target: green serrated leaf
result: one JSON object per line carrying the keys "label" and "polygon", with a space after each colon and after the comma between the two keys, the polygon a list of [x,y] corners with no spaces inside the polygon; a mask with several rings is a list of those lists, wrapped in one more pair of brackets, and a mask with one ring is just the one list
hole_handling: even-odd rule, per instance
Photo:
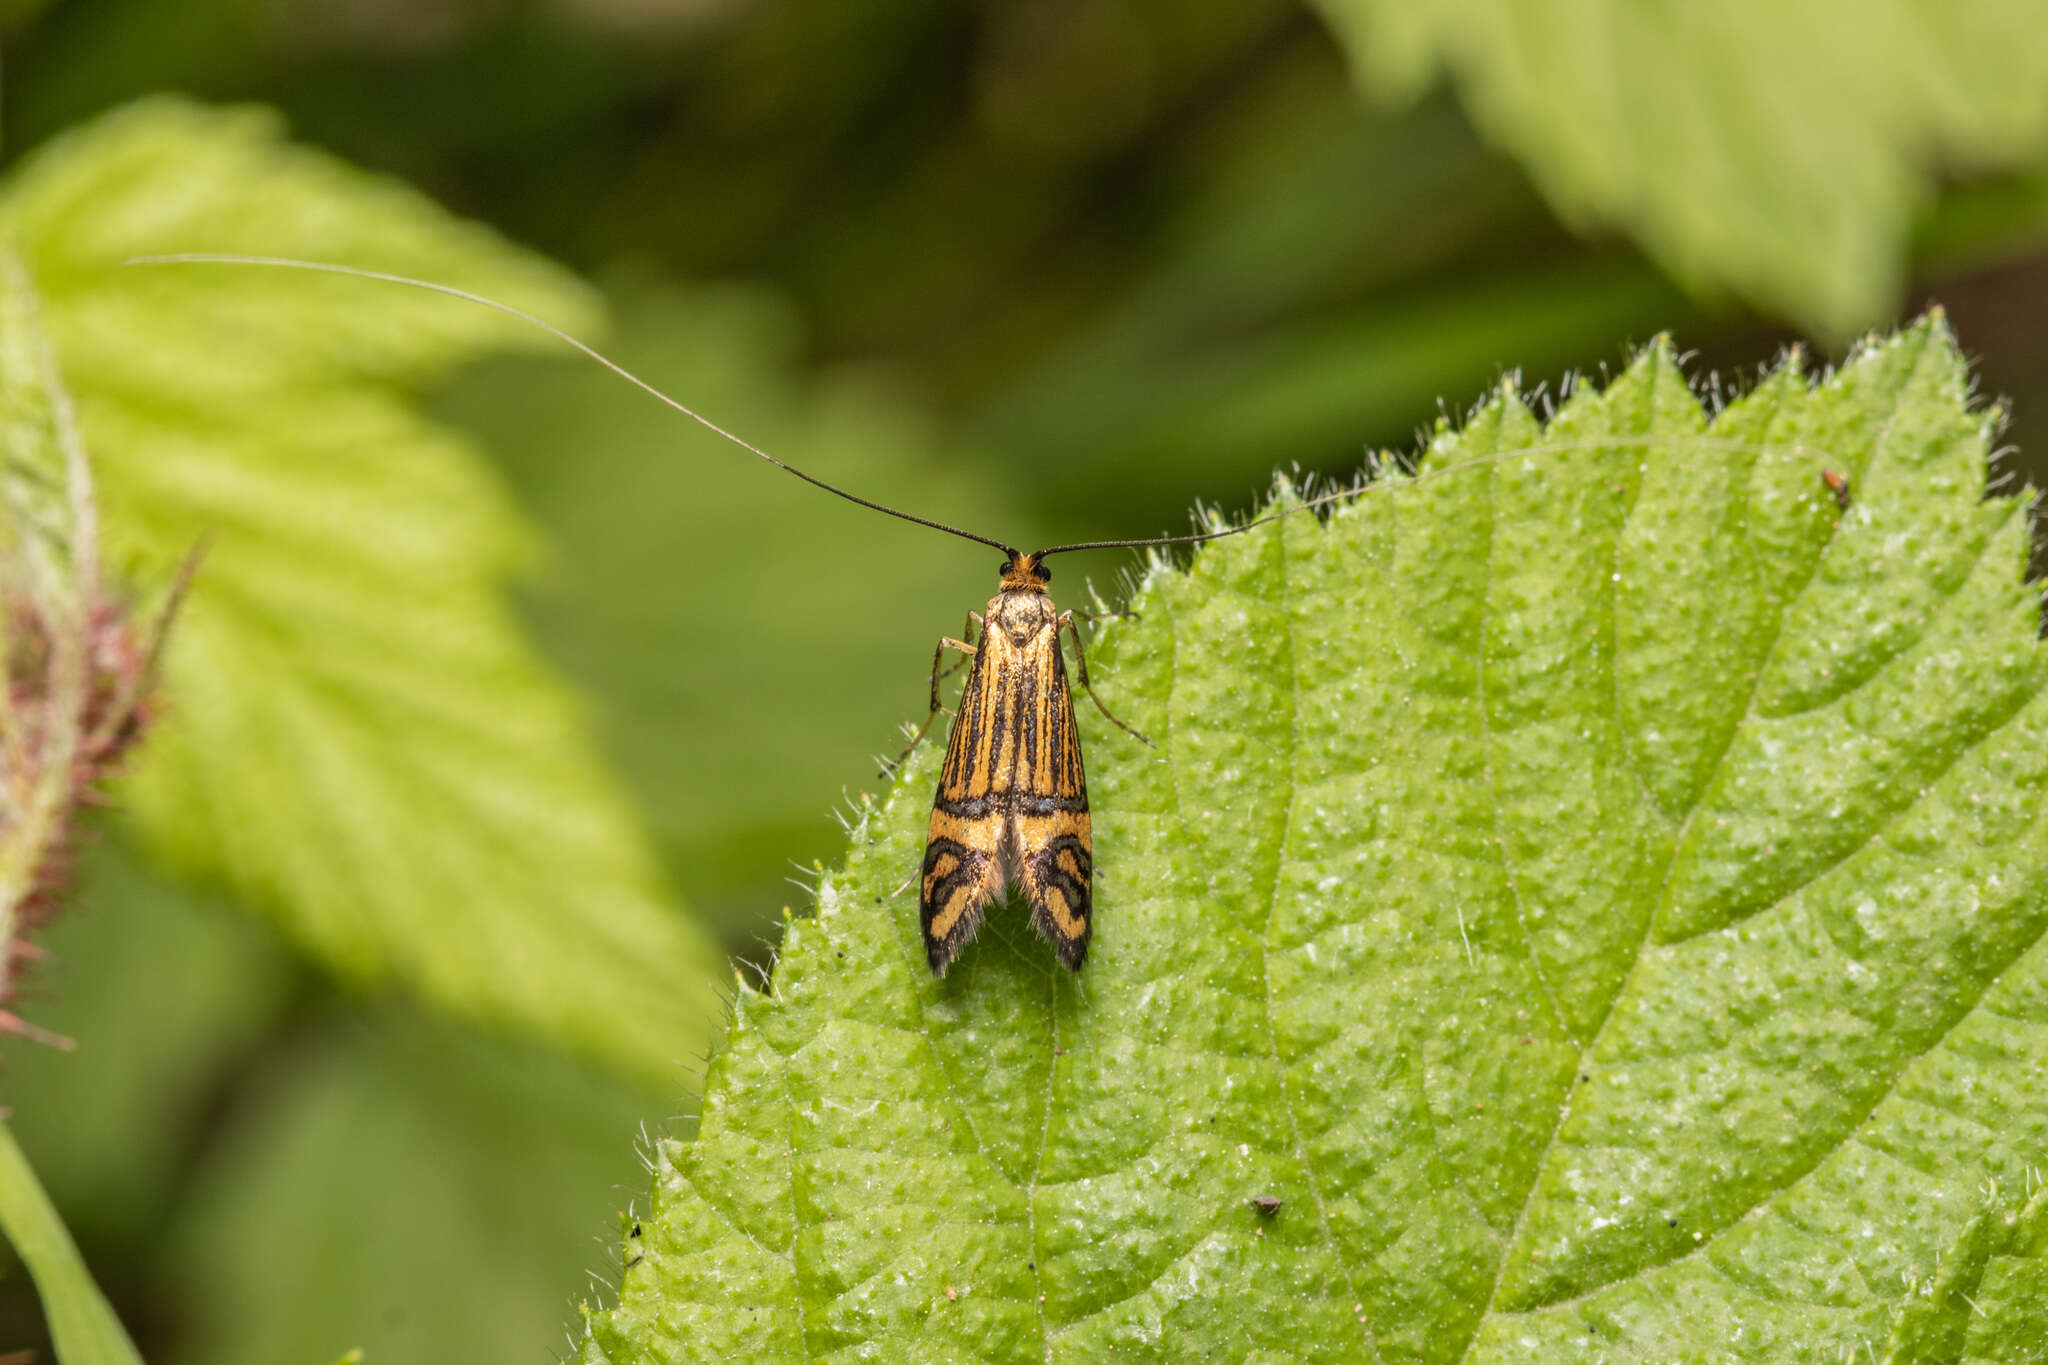
{"label": "green serrated leaf", "polygon": [[1530,4],[1520,0],[1316,0],[1370,90],[1381,97],[1410,98],[1446,69],[1481,129],[1519,158],[1566,218],[1622,227],[1678,278],[1699,289],[1736,292],[1754,304],[1830,334],[1847,335],[1891,313],[1903,280],[1908,235],[1940,172],[1997,173],[2040,166],[2048,152],[2048,33],[2026,0],[1980,0],[1933,8],[1908,0],[1835,0],[1821,4],[1644,5],[1622,0]]}
{"label": "green serrated leaf", "polygon": [[[788,936],[770,993],[740,999],[693,1139],[664,1142],[616,1308],[589,1312],[586,1362],[785,1359],[1282,1361],[1831,1360],[1886,1340],[1908,1295],[1981,1208],[1987,1179],[2020,1190],[2047,1153],[2048,703],[2020,502],[1982,500],[1989,421],[1967,411],[1965,368],[1938,318],[1867,350],[1817,387],[1788,367],[1710,420],[1660,344],[1603,392],[1579,391],[1546,426],[1506,392],[1428,452],[1439,478],[1387,485],[1321,524],[1298,516],[1204,548],[1185,573],[1162,568],[1090,648],[1098,688],[1160,747],[1147,751],[1086,713],[1099,875],[1096,951],[1070,978],[1007,907],[943,982],[929,977],[905,880],[919,863],[938,746],[928,746]],[[1821,472],[1847,476],[1852,501],[1838,510]]]}
{"label": "green serrated leaf", "polygon": [[121,267],[130,255],[196,250],[252,252],[376,266],[469,287],[587,330],[596,312],[591,294],[561,272],[446,214],[416,194],[285,142],[270,115],[157,100],[130,107],[53,143],[19,171],[0,199],[0,232],[23,257],[44,296],[44,321],[76,393],[104,496],[109,545],[135,563],[138,582],[161,577],[202,536],[213,537],[202,577],[167,659],[169,711],[121,798],[158,852],[271,911],[301,946],[346,976],[400,980],[440,1007],[581,1048],[666,1094],[717,1014],[714,950],[676,909],[627,806],[594,757],[577,704],[535,657],[503,598],[506,581],[529,557],[529,531],[476,450],[414,414],[407,390],[486,350],[532,345],[538,335],[486,310],[346,279],[223,267]]}

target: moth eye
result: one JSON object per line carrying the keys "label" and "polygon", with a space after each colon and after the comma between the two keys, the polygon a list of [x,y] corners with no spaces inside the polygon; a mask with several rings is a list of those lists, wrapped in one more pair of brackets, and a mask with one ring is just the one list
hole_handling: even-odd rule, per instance
{"label": "moth eye", "polygon": [[1052,573],[1050,569],[1041,565],[1039,568],[1039,575],[1042,581],[1048,583],[1051,581]]}
{"label": "moth eye", "polygon": [[1007,559],[999,566],[999,575],[1007,576],[1014,571],[1014,560]]}

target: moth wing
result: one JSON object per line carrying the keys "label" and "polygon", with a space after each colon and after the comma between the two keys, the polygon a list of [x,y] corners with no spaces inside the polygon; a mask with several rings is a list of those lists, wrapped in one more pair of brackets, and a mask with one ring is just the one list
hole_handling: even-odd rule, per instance
{"label": "moth wing", "polygon": [[930,969],[941,976],[979,927],[985,908],[1003,893],[1004,872],[1001,854],[1004,834],[1004,805],[992,791],[992,768],[998,746],[995,683],[1002,670],[993,664],[988,633],[984,631],[953,723],[930,822],[921,878],[920,916]]}
{"label": "moth wing", "polygon": [[921,921],[928,960],[935,975],[944,976],[953,959],[976,933],[987,906],[1002,895],[1003,871],[999,848],[1001,833],[1000,819],[964,820],[934,809],[922,870]]}
{"label": "moth wing", "polygon": [[1032,927],[1052,944],[1064,965],[1076,971],[1084,964],[1092,931],[1092,837],[1081,748],[1070,692],[1056,634],[1048,634],[1040,685],[1023,701],[1013,800],[1016,872],[1031,910]]}

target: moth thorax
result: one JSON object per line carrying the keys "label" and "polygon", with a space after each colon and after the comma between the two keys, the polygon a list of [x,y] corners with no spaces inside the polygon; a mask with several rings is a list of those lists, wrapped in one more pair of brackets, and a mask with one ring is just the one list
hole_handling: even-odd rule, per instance
{"label": "moth thorax", "polygon": [[1053,622],[1057,614],[1048,595],[1042,587],[1021,589],[1006,589],[990,603],[990,619],[1020,644]]}

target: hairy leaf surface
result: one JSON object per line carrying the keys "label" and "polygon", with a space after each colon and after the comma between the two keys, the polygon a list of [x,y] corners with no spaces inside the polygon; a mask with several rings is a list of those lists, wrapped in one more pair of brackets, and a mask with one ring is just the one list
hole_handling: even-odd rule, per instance
{"label": "hairy leaf surface", "polygon": [[666,893],[634,818],[594,756],[573,698],[538,661],[505,601],[505,583],[530,555],[527,527],[474,449],[415,414],[411,390],[467,358],[537,338],[509,319],[449,300],[329,277],[230,266],[122,267],[131,254],[234,250],[370,265],[475,288],[576,327],[594,320],[593,299],[571,279],[402,189],[285,142],[269,115],[160,100],[131,107],[51,144],[20,170],[0,198],[0,227],[41,291],[44,323],[75,390],[117,566],[160,580],[203,535],[212,545],[166,664],[171,710],[121,797],[157,851],[270,911],[299,944],[345,976],[402,982],[444,1009],[581,1048],[666,1093],[716,1015],[714,953]]}
{"label": "hairy leaf surface", "polygon": [[[788,936],[768,994],[743,993],[693,1137],[659,1145],[651,1209],[627,1222],[621,1304],[590,1316],[584,1360],[1400,1361],[1831,1360],[1883,1347],[1917,1304],[1960,1351],[1980,1328],[1961,1299],[1922,1292],[1959,1264],[2019,1323],[2042,1270],[2037,1241],[1970,1231],[2025,1204],[2048,1157],[2048,703],[2020,501],[1983,498],[1989,418],[1967,411],[1965,369],[1938,318],[1872,347],[1818,386],[1786,367],[1711,420],[1659,345],[1604,391],[1581,390],[1545,425],[1506,392],[1428,451],[1429,479],[1388,482],[1322,523],[1302,515],[1203,548],[1185,572],[1161,566],[1091,647],[1098,688],[1160,747],[1144,750],[1085,709],[1099,869],[1095,954],[1069,978],[1008,907],[942,982],[924,968],[912,892],[940,745],[928,744]],[[1839,510],[1821,472],[1847,476],[1852,501]]]}

